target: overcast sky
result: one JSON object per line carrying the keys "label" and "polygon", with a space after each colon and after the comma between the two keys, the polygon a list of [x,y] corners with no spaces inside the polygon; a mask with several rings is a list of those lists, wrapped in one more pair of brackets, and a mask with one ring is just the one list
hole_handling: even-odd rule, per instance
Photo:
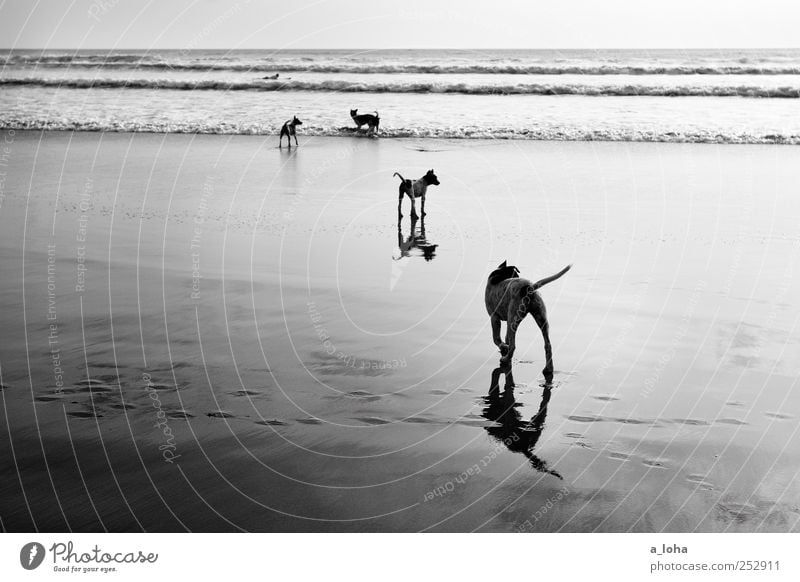
{"label": "overcast sky", "polygon": [[796,0],[565,0],[459,0],[87,0],[0,0],[0,45],[4,48],[137,48],[142,49],[177,48],[550,48],[642,48],[797,47],[800,43],[800,3]]}

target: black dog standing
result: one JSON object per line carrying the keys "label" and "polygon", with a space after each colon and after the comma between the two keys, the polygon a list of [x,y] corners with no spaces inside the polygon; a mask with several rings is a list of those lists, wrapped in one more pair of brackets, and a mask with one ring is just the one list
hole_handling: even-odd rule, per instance
{"label": "black dog standing", "polygon": [[291,148],[291,137],[294,136],[296,145],[298,145],[296,134],[296,126],[302,125],[302,121],[301,121],[295,116],[293,116],[293,119],[285,122],[282,127],[280,133],[279,144],[279,148],[282,147],[282,139],[284,135],[287,137],[288,146]]}
{"label": "black dog standing", "polygon": [[380,120],[377,110],[374,114],[358,114],[358,109],[350,109],[350,115],[357,127],[357,130],[360,130],[362,125],[367,125],[368,131],[375,133],[379,130]]}
{"label": "black dog standing", "polygon": [[425,209],[426,192],[429,185],[441,185],[432,168],[421,178],[414,181],[405,178],[396,171],[393,175],[400,178],[398,205],[398,217],[402,217],[402,213],[401,208],[404,195],[408,195],[411,200],[411,217],[417,218],[415,203],[415,198],[421,198],[421,210],[423,218],[426,214]]}
{"label": "black dog standing", "polygon": [[[556,274],[542,279],[534,283],[519,277],[519,269],[504,262],[489,275],[485,290],[485,305],[491,321],[493,342],[500,348],[502,365],[510,365],[515,349],[515,339],[518,326],[530,313],[540,328],[544,342],[546,363],[543,373],[548,382],[553,378],[553,365],[551,345],[549,335],[549,325],[545,305],[537,290],[545,285],[558,279],[571,269],[571,264]],[[500,334],[502,321],[507,321],[506,342],[502,341]]]}

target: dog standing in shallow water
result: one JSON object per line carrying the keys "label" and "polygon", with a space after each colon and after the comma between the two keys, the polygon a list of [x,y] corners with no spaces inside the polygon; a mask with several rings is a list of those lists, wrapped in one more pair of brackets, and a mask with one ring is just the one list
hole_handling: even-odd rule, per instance
{"label": "dog standing in shallow water", "polygon": [[293,116],[293,119],[285,122],[282,127],[280,133],[279,144],[279,148],[282,147],[282,139],[284,135],[287,137],[288,146],[291,148],[291,138],[293,135],[297,146],[296,127],[298,125],[302,125],[302,121],[301,121],[295,116]]}
{"label": "dog standing in shallow water", "polygon": [[[536,290],[562,276],[572,267],[569,265],[558,273],[540,280],[534,283],[519,277],[519,271],[516,267],[507,265],[505,261],[489,275],[485,291],[485,305],[491,320],[493,340],[500,350],[502,356],[500,362],[506,364],[510,363],[515,349],[515,337],[518,326],[530,312],[542,332],[546,359],[546,364],[543,373],[548,382],[552,380],[553,372],[552,352],[549,336],[549,327],[544,302]],[[506,340],[504,344],[500,337],[501,321],[507,321]]]}
{"label": "dog standing in shallow water", "polygon": [[363,114],[359,115],[357,109],[350,110],[350,111],[351,118],[357,126],[357,130],[360,130],[362,125],[367,125],[368,129],[374,132],[378,132],[380,120],[377,110],[374,114]]}
{"label": "dog standing in shallow water", "polygon": [[429,185],[441,185],[432,168],[420,179],[413,181],[409,179],[405,179],[397,171],[393,175],[399,177],[401,181],[399,188],[398,211],[398,217],[402,217],[402,203],[404,195],[408,195],[411,200],[411,217],[417,218],[415,206],[415,199],[421,197],[421,211],[423,218],[426,214],[425,209],[426,192]]}

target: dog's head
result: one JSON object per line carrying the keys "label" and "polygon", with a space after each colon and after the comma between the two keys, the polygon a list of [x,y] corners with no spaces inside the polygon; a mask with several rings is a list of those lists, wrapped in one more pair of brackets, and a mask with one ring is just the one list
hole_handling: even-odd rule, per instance
{"label": "dog's head", "polygon": [[351,111],[350,109],[350,114],[353,118],[357,116],[357,109],[352,109]]}
{"label": "dog's head", "polygon": [[495,285],[503,281],[512,278],[519,278],[519,270],[514,266],[510,266],[504,261],[489,275],[488,284]]}
{"label": "dog's head", "polygon": [[438,178],[435,174],[433,169],[431,169],[425,174],[424,178],[425,182],[430,185],[440,185]]}
{"label": "dog's head", "polygon": [[438,246],[437,244],[422,244],[417,246],[422,250],[424,259],[427,261],[431,261],[435,257],[435,253]]}
{"label": "dog's head", "polygon": [[295,116],[294,116],[292,121],[292,125],[301,125],[304,123],[300,120]]}

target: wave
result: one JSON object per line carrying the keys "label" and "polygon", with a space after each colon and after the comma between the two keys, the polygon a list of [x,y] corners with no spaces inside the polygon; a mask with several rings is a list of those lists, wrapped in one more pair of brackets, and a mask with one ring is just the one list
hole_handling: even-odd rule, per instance
{"label": "wave", "polygon": [[716,86],[666,86],[620,85],[544,84],[515,84],[511,85],[417,82],[371,83],[335,80],[325,81],[288,81],[260,80],[231,82],[216,80],[194,81],[184,80],[128,79],[69,79],[39,78],[0,78],[0,86],[25,86],[88,89],[160,89],[190,91],[195,90],[214,91],[302,91],[356,93],[432,93],[478,95],[570,95],[595,96],[713,97],[784,98],[800,98],[800,87]]}
{"label": "wave", "polygon": [[268,57],[262,57],[255,61],[240,60],[233,56],[215,57],[214,61],[175,58],[169,59],[134,54],[92,55],[9,55],[3,63],[6,67],[15,66],[100,68],[193,71],[269,72],[349,73],[354,74],[483,74],[528,75],[701,75],[800,75],[800,66],[775,64],[759,66],[744,62],[711,65],[679,64],[672,65],[592,64],[518,64],[493,62],[461,64],[409,63],[378,63],[374,64],[352,63],[312,62],[306,57],[294,62],[274,62]]}
{"label": "wave", "polygon": [[[698,143],[735,144],[771,144],[800,145],[800,134],[763,133],[722,133],[717,130],[701,131],[680,131],[526,128],[500,127],[394,128],[382,129],[377,137],[350,127],[303,125],[303,136],[338,137],[390,138],[445,139],[576,141]],[[10,130],[115,132],[212,134],[278,136],[276,128],[256,124],[210,123],[181,123],[144,121],[45,119],[17,118],[0,116],[0,129]]]}

